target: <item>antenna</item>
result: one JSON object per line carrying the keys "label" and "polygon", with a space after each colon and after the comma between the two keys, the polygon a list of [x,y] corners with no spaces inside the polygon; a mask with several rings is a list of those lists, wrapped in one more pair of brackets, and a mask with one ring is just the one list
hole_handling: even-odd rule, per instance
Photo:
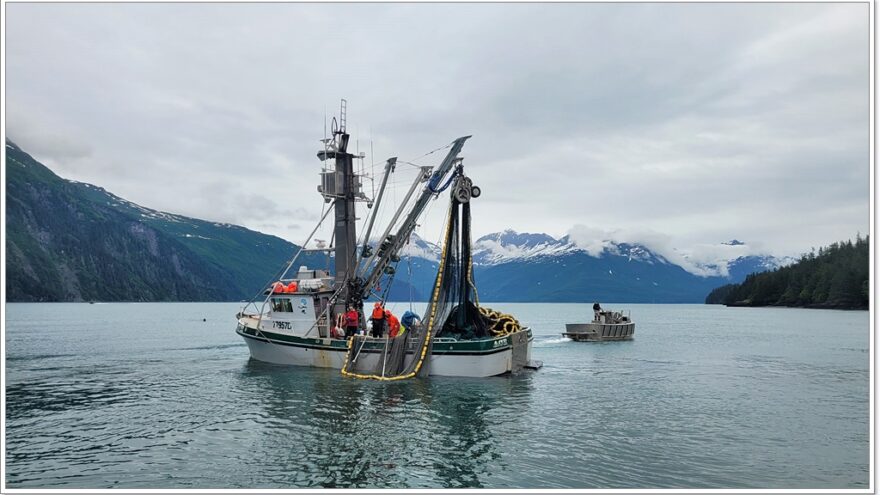
{"label": "antenna", "polygon": [[[362,180],[365,175],[365,165],[364,161],[365,155],[359,151],[359,139],[357,139],[356,142],[357,155],[359,159],[360,165],[359,174]],[[358,136],[359,138],[359,131]]]}
{"label": "antenna", "polygon": [[[324,106],[324,129],[322,142],[324,147],[325,156],[329,150],[328,144],[327,133],[327,116],[326,103]],[[326,161],[322,161],[322,172],[327,172],[327,166]]]}

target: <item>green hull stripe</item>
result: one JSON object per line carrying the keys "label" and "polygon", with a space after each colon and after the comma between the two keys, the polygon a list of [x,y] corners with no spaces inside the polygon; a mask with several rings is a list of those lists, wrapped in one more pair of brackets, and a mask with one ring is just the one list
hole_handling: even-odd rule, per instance
{"label": "green hull stripe", "polygon": [[[240,325],[235,331],[243,337],[276,344],[296,347],[344,352],[347,351],[347,341],[339,340],[331,340],[329,345],[323,341],[326,339],[298,337],[262,331],[258,335],[254,329]],[[509,336],[505,338],[463,342],[434,342],[432,350],[432,354],[442,355],[446,354],[465,355],[486,355],[507,350],[511,347]],[[374,353],[384,352],[385,342],[368,342],[361,352]],[[529,341],[533,340],[529,330]]]}

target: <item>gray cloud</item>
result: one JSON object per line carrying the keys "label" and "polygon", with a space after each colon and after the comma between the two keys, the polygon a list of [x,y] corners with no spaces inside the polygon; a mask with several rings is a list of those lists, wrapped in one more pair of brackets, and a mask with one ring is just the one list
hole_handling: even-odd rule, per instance
{"label": "gray cloud", "polygon": [[57,122],[50,116],[36,116],[26,113],[20,113],[10,116],[10,120],[16,122],[15,133],[8,136],[20,146],[34,154],[47,157],[52,160],[70,162],[89,157],[93,152],[92,147],[82,140],[77,129]]}
{"label": "gray cloud", "polygon": [[[792,254],[869,230],[868,5],[861,4],[11,4],[7,5],[7,125],[9,136],[64,176],[101,185],[122,196],[149,207],[266,230],[296,242],[319,215],[323,204],[315,190],[320,164],[315,157],[326,114],[335,114],[339,97],[349,98],[349,129],[366,153],[372,138],[377,164],[392,154],[409,160],[465,134],[475,135],[463,150],[469,172],[485,193],[474,205],[476,234],[509,228],[563,235],[578,223],[613,231],[658,232],[670,236],[669,245],[707,245],[735,237],[758,242],[777,253]],[[428,240],[438,237],[445,208],[434,206],[420,229]],[[403,171],[388,206],[403,196],[408,179]],[[419,161],[430,165],[443,157],[438,153]]]}

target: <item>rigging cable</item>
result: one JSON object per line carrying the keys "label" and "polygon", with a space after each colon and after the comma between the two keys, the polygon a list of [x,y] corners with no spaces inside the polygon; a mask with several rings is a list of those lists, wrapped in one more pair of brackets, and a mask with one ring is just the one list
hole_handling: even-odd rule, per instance
{"label": "rigging cable", "polygon": [[456,142],[454,141],[453,141],[444,146],[441,147],[428,152],[418,157],[409,160],[413,162],[420,159],[430,155],[438,151],[440,151],[450,147],[451,146]]}

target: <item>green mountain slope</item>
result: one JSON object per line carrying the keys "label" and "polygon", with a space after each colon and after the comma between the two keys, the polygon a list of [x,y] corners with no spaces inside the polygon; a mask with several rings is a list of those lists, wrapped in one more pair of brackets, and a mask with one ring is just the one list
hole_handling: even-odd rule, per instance
{"label": "green mountain slope", "polygon": [[[152,210],[124,200],[98,187],[62,179],[7,139],[7,185],[6,237],[7,301],[218,301],[247,299],[260,290],[294,253],[296,246],[279,238],[232,225],[209,222]],[[301,262],[310,266],[325,266],[326,261],[307,254]]]}

